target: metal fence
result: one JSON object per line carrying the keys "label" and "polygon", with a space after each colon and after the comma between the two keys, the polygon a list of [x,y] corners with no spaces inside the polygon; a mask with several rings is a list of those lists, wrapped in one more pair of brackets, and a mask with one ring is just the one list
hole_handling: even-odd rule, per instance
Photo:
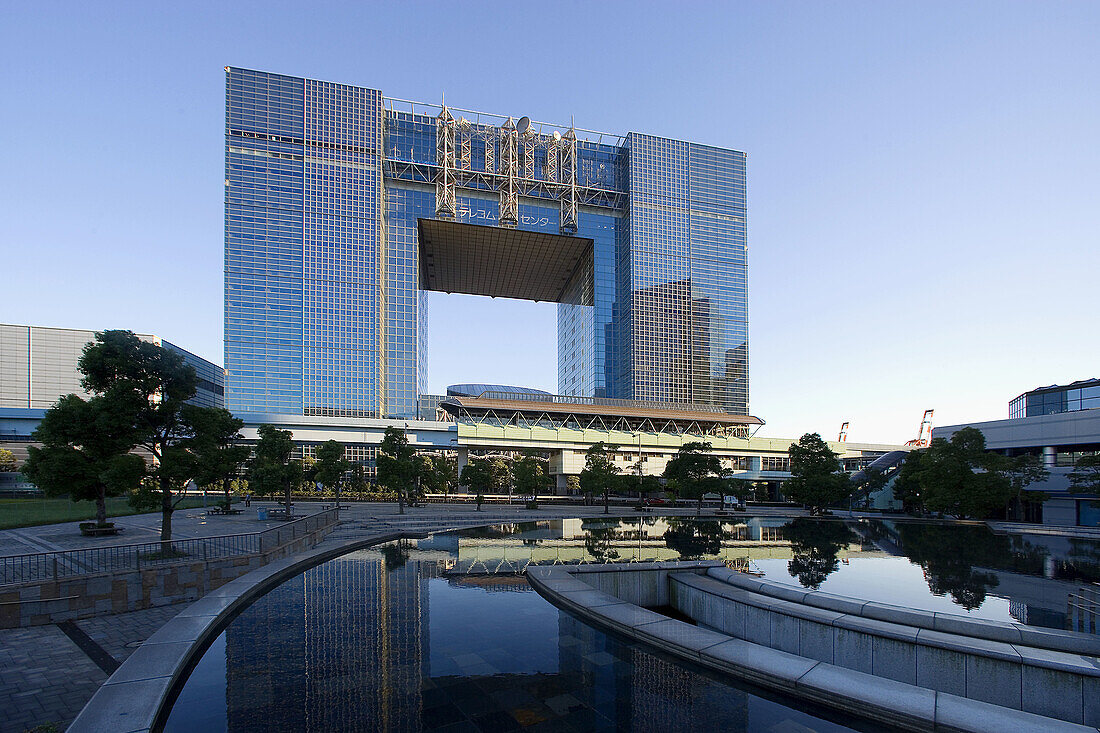
{"label": "metal fence", "polygon": [[267,553],[325,526],[337,523],[336,510],[327,510],[259,532],[177,540],[152,542],[0,557],[0,586],[40,581],[54,581],[99,573],[132,571],[179,563],[202,561]]}
{"label": "metal fence", "polygon": [[1100,584],[1094,584],[1079,588],[1078,593],[1069,595],[1067,602],[1067,626],[1069,630],[1095,634],[1098,628],[1097,617],[1100,612]]}

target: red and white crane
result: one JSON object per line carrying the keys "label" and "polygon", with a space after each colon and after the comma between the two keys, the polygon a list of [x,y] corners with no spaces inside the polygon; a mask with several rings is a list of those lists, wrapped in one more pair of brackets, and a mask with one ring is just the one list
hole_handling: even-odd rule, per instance
{"label": "red and white crane", "polygon": [[933,410],[928,408],[924,413],[917,438],[906,442],[905,445],[912,447],[927,447],[930,441],[932,430],[932,422]]}

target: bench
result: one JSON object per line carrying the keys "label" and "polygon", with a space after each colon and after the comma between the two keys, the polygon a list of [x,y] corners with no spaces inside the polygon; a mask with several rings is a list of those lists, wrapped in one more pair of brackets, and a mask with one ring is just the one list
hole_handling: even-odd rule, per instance
{"label": "bench", "polygon": [[215,507],[208,510],[206,514],[213,515],[234,515],[242,513],[243,510],[235,508],[229,508]]}
{"label": "bench", "polygon": [[115,535],[120,534],[124,529],[120,527],[109,527],[81,526],[80,529],[82,535],[87,536],[98,536]]}

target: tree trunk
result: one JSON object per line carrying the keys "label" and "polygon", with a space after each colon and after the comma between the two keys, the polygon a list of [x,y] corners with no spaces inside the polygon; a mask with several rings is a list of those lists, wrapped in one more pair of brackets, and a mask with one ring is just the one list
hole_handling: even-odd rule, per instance
{"label": "tree trunk", "polygon": [[170,556],[172,551],[172,522],[173,506],[171,489],[167,479],[162,476],[160,480],[162,524],[161,529],[161,554],[164,556]]}
{"label": "tree trunk", "polygon": [[289,520],[291,516],[292,494],[292,487],[290,482],[285,483],[285,504],[286,518]]}
{"label": "tree trunk", "polygon": [[399,514],[403,515],[405,513],[404,509],[405,505],[404,498],[404,491],[400,487],[397,491],[399,508]]}
{"label": "tree trunk", "polygon": [[341,480],[337,479],[335,487],[335,507],[338,511],[340,508],[341,486]]}
{"label": "tree trunk", "polygon": [[604,514],[609,514],[609,491],[605,489],[604,494]]}
{"label": "tree trunk", "polygon": [[97,525],[102,526],[106,524],[106,499],[104,490],[100,489],[97,494],[95,502],[96,504],[96,515]]}
{"label": "tree trunk", "polygon": [[227,510],[231,506],[230,491],[230,486],[231,480],[227,477],[223,477],[223,489],[225,501],[225,506]]}
{"label": "tree trunk", "polygon": [[698,498],[697,511],[697,516],[700,516],[701,514],[703,502],[703,494],[701,493]]}

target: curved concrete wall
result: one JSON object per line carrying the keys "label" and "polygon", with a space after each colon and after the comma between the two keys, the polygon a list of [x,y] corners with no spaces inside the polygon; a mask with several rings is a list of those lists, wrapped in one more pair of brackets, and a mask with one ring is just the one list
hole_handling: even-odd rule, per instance
{"label": "curved concrete wall", "polygon": [[[585,621],[655,647],[692,662],[767,687],[882,722],[900,730],[1005,733],[1009,731],[1061,731],[1083,733],[1096,729],[908,684],[789,653],[667,617],[596,589],[591,583],[612,582],[633,587],[633,582],[625,578],[635,565],[529,567],[527,573],[528,581],[542,596]],[[684,576],[711,580],[702,575],[710,563],[693,563],[690,572],[677,563],[645,563],[638,566],[642,575],[664,574],[671,582]],[[671,589],[670,598],[679,592]],[[639,584],[649,586],[649,579]]]}
{"label": "curved concrete wall", "polygon": [[994,641],[1100,657],[1100,636],[1088,635],[1073,632],[971,618],[965,616],[912,609],[803,589],[748,575],[722,567],[714,567],[707,570],[708,575],[729,584],[758,594],[828,610],[921,628]]}
{"label": "curved concrete wall", "polygon": [[[809,605],[798,598],[807,594],[789,586],[769,587],[770,595],[738,586],[751,582],[726,569],[710,568],[705,576],[688,572],[670,574],[669,604],[705,626],[756,644],[882,678],[1005,707],[1092,726],[1100,725],[1100,659],[1049,648],[1028,646],[1020,642],[1019,628],[955,618],[954,633],[935,627],[938,615],[837,597],[816,598],[833,608]],[[997,626],[1016,643],[990,640]],[[1063,645],[1078,635],[1056,634],[1056,643]],[[792,600],[776,597],[787,592]],[[1079,637],[1080,645],[1093,640]],[[982,636],[967,635],[966,631],[979,632]]]}

